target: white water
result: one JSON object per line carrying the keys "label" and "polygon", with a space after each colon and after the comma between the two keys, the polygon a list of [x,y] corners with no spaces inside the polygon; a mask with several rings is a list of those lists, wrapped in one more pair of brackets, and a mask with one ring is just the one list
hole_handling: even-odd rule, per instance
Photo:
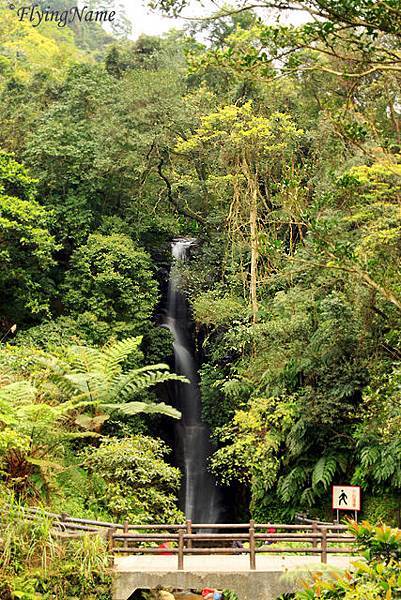
{"label": "white water", "polygon": [[[183,416],[176,427],[176,435],[177,451],[184,473],[184,483],[182,491],[184,512],[187,518],[198,523],[218,523],[221,510],[220,494],[213,478],[207,469],[207,461],[211,451],[208,429],[201,420],[201,400],[197,367],[192,350],[192,341],[189,333],[190,327],[187,301],[185,296],[180,290],[179,274],[173,265],[170,274],[167,313],[165,323],[173,335],[174,341],[175,368],[176,372],[187,377],[190,384],[176,384],[176,395],[177,405]],[[191,239],[177,239],[172,242],[172,252],[175,263],[186,259],[188,250],[195,240]]]}

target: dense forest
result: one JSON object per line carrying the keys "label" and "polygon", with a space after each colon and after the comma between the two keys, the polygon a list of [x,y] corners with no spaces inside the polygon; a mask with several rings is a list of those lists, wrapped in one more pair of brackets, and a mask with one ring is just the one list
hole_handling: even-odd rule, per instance
{"label": "dense forest", "polygon": [[[269,20],[250,10],[229,8],[160,37],[128,38],[124,19],[109,33],[96,24],[59,27],[50,22],[35,28],[27,21],[20,22],[4,0],[0,20],[0,503],[37,505],[83,517],[146,523],[177,523],[184,519],[178,497],[182,477],[173,453],[173,424],[180,416],[173,400],[175,386],[188,385],[174,371],[172,335],[163,324],[173,238],[196,238],[188,260],[179,265],[180,281],[193,315],[193,334],[199,368],[203,421],[209,426],[213,449],[208,465],[227,498],[227,514],[233,521],[291,522],[297,513],[331,520],[330,485],[345,482],[363,486],[363,517],[399,526],[401,510],[401,129],[401,8],[398,0],[376,3],[368,0],[265,3],[273,12]],[[274,7],[309,10],[305,24],[295,26],[276,23]],[[156,8],[178,14],[185,4],[162,0]],[[6,560],[7,578],[27,576]]]}

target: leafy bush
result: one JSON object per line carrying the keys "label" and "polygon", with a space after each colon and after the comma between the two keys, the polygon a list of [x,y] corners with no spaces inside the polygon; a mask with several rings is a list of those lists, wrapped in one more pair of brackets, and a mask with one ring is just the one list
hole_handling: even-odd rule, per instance
{"label": "leafy bush", "polygon": [[30,318],[34,315],[49,315],[49,293],[52,286],[48,275],[50,267],[54,264],[53,253],[58,248],[53,237],[49,231],[49,215],[36,199],[37,193],[36,187],[37,181],[30,177],[25,168],[13,159],[13,155],[0,150],[0,235],[1,239],[0,264],[0,317],[10,319],[12,324],[24,318]]}
{"label": "leafy bush", "polygon": [[219,296],[217,292],[213,291],[209,291],[196,297],[193,303],[195,318],[199,323],[216,327],[227,325],[233,322],[237,322],[248,317],[248,312],[246,306],[236,298],[228,295]]}
{"label": "leafy bush", "polygon": [[368,521],[374,523],[386,523],[392,526],[399,526],[400,504],[400,497],[396,495],[386,494],[384,493],[379,495],[371,496],[364,495],[363,510],[363,517]]}
{"label": "leafy bush", "polygon": [[400,563],[401,559],[401,530],[392,528],[386,525],[374,526],[363,520],[362,524],[352,523],[349,527],[350,532],[356,536],[356,543],[358,550],[363,552],[365,557],[368,562],[376,561],[380,561],[388,564],[395,561]]}
{"label": "leafy bush", "polygon": [[137,247],[129,237],[121,234],[103,235],[95,233],[90,236],[87,243],[79,247],[71,256],[71,267],[67,275],[64,286],[65,294],[64,301],[72,316],[82,316],[88,313],[97,319],[93,327],[98,327],[105,323],[112,326],[109,333],[125,334],[139,332],[144,323],[151,315],[157,300],[157,292],[156,283],[153,277],[150,258],[144,250]]}
{"label": "leafy bush", "polygon": [[103,440],[99,448],[88,449],[85,453],[85,465],[105,480],[103,490],[98,490],[98,501],[117,519],[126,519],[133,523],[146,523],[157,522],[170,523],[183,522],[184,518],[181,512],[177,508],[177,493],[180,481],[180,471],[166,462],[165,457],[169,451],[162,441],[146,436],[137,435],[117,440],[112,438]]}
{"label": "leafy bush", "polygon": [[356,561],[351,569],[346,571],[343,575],[325,576],[321,573],[316,573],[313,577],[313,583],[305,583],[305,590],[297,592],[292,597],[297,600],[312,600],[316,598],[335,600],[387,600],[401,598],[401,531],[384,525],[374,526],[365,521],[360,524],[353,522],[349,524],[349,531],[356,536],[356,547],[358,552],[362,553],[365,560]]}

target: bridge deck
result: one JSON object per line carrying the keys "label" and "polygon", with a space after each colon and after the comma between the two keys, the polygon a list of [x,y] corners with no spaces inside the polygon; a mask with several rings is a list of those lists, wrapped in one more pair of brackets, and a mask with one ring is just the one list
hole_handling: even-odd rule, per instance
{"label": "bridge deck", "polygon": [[[196,556],[186,555],[184,562],[184,572],[207,572],[211,573],[222,572],[250,572],[248,555],[210,555]],[[177,571],[177,556],[145,555],[133,555],[114,558],[115,571],[128,573],[161,572],[172,572]],[[304,571],[313,567],[316,570],[322,570],[322,565],[318,556],[295,556],[283,555],[279,556],[258,554],[256,561],[256,570],[265,572],[294,570],[300,568]],[[337,568],[347,568],[353,559],[349,556],[329,555],[328,560],[328,565]]]}

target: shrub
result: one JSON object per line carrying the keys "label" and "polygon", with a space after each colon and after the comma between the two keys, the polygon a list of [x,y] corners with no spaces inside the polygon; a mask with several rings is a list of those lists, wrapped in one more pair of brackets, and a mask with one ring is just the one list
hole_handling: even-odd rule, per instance
{"label": "shrub", "polygon": [[117,519],[126,519],[134,523],[146,523],[154,521],[167,523],[172,522],[183,522],[184,518],[180,511],[176,508],[177,502],[176,493],[179,487],[180,473],[178,469],[169,465],[164,459],[169,450],[161,440],[141,435],[134,435],[128,438],[118,439],[104,439],[99,448],[87,449],[85,462],[87,466],[105,480],[104,490],[99,490],[99,501],[103,502],[109,512]]}
{"label": "shrub", "polygon": [[360,524],[351,522],[348,530],[356,536],[356,548],[363,555],[363,559],[355,562],[352,569],[346,571],[342,576],[334,575],[325,578],[322,573],[318,573],[313,576],[313,582],[305,585],[305,590],[296,593],[293,597],[297,600],[312,600],[316,598],[334,600],[338,599],[349,600],[387,600],[401,598],[401,531],[385,525],[374,526],[365,521]]}

